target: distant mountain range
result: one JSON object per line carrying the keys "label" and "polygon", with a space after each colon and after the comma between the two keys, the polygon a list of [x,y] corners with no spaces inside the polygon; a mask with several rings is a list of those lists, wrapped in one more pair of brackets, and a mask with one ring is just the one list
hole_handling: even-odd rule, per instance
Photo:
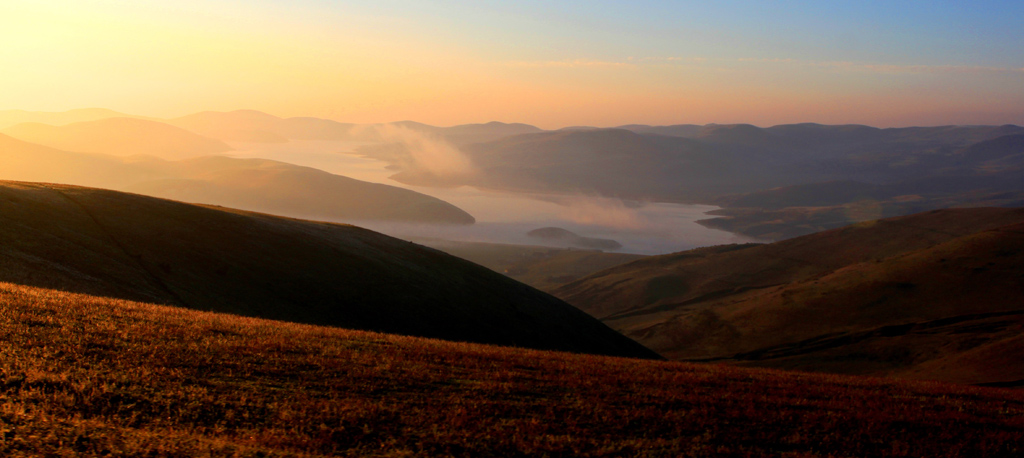
{"label": "distant mountain range", "polygon": [[769,244],[726,245],[646,258],[596,273],[554,290],[555,294],[671,359],[855,374],[883,375],[977,383],[1024,384],[1024,341],[1020,333],[1024,326],[1024,209],[977,208],[941,210],[859,224]]}
{"label": "distant mountain range", "polygon": [[69,186],[0,182],[0,282],[5,282],[242,315],[399,334],[544,349],[652,358],[652,353],[580,311],[548,295],[479,266],[444,253],[353,226],[297,220],[229,209],[199,206],[119,192]]}
{"label": "distant mountain range", "polygon": [[[340,140],[366,142],[357,152],[389,162],[399,183],[428,186],[473,186],[514,191],[588,194],[638,200],[713,204],[725,207],[701,224],[766,240],[779,240],[867,220],[955,206],[1018,206],[1024,203],[1024,128],[1015,125],[884,128],[856,125],[789,124],[763,128],[747,124],[672,125],[668,126],[627,125],[616,128],[574,127],[549,132],[526,124],[489,123],[439,127],[411,121],[363,125],[306,117],[282,118],[256,111],[204,112],[164,121],[147,118],[129,123],[123,114],[106,110],[76,110],[64,113],[0,111],[0,124],[12,136],[69,151],[156,155],[167,158],[191,157],[223,150],[226,142],[281,142],[303,140]],[[454,152],[467,164],[460,173],[437,173],[435,150],[423,158],[418,149],[438,147]],[[10,125],[19,121],[64,124],[60,128],[35,124]],[[124,124],[126,128],[110,129],[103,124]],[[146,144],[146,137],[166,139]]]}
{"label": "distant mountain range", "polygon": [[595,194],[628,199],[713,204],[726,207],[702,224],[766,240],[784,239],[867,220],[956,206],[1021,206],[1024,202],[1024,128],[1017,126],[950,126],[880,129],[866,126],[802,124],[776,126],[768,128],[740,125],[625,126],[615,129],[582,128],[513,136],[461,147],[478,171],[468,176],[436,177],[428,170],[409,168],[404,144],[365,146],[359,151],[390,162],[402,170],[393,179],[411,184],[452,186],[462,184],[517,191]]}

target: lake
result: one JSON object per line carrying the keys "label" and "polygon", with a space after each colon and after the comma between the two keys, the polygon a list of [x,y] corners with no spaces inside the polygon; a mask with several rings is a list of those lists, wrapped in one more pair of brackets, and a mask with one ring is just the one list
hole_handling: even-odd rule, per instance
{"label": "lake", "polygon": [[262,158],[311,167],[356,179],[401,187],[439,198],[459,207],[476,217],[477,225],[459,226],[386,223],[371,221],[340,221],[365,227],[400,238],[437,238],[453,240],[521,244],[546,245],[544,241],[528,237],[526,233],[534,229],[551,226],[564,228],[583,236],[612,239],[624,245],[618,252],[645,254],[660,254],[680,251],[702,246],[750,242],[749,238],[699,225],[694,221],[709,218],[706,213],[719,207],[703,205],[626,201],[591,195],[565,195],[514,193],[479,189],[466,186],[455,188],[432,188],[407,185],[388,179],[395,172],[387,169],[385,162],[356,155],[352,151],[367,143],[346,141],[293,141],[286,143],[231,143],[236,150],[224,155],[241,158]]}

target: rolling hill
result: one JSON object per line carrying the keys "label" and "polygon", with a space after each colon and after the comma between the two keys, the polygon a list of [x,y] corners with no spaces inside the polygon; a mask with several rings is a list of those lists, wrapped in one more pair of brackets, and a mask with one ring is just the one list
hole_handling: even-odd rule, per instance
{"label": "rolling hill", "polygon": [[145,156],[125,157],[97,154],[67,152],[22,141],[0,134],[0,179],[7,180],[52,182],[124,190],[192,202],[239,207],[246,209],[298,217],[352,221],[361,220],[387,220],[439,224],[473,224],[474,218],[463,210],[434,197],[396,187],[360,181],[310,168],[266,160],[219,157],[204,157],[171,161]]}
{"label": "rolling hill", "polygon": [[159,456],[264,457],[550,456],[602,457],[615,456],[843,456],[1018,457],[1024,432],[1024,391],[657,361],[496,347],[269,321],[0,283],[0,333],[6,338],[0,365],[0,391],[4,400],[0,454],[7,456]]}
{"label": "rolling hill", "polygon": [[[909,214],[942,208],[990,206],[1017,207],[1024,205],[1024,182],[1020,178],[1024,165],[1024,134],[1006,132],[1019,132],[1021,128],[1014,126],[989,127],[908,129],[917,135],[949,142],[938,147],[942,152],[901,157],[880,157],[892,160],[885,168],[896,169],[918,167],[919,171],[889,183],[873,183],[851,180],[842,180],[801,184],[741,194],[721,196],[712,202],[725,208],[712,212],[719,217],[700,222],[708,226],[767,240],[780,240],[877,218]],[[972,140],[980,140],[965,147],[952,147]],[[878,129],[878,136],[886,133]]]}
{"label": "rolling hill", "polygon": [[602,270],[646,257],[642,255],[623,253],[610,253],[592,249],[557,248],[546,246],[457,241],[425,238],[411,238],[414,242],[434,248],[481,265],[521,282],[546,292],[553,290],[562,285]]}
{"label": "rolling hill", "polygon": [[4,134],[26,141],[68,151],[111,154],[120,156],[147,155],[168,159],[177,159],[207,155],[229,151],[231,147],[219,140],[198,135],[186,130],[156,121],[133,118],[120,117],[103,119],[58,126],[35,123],[24,123],[2,130]]}
{"label": "rolling hill", "polygon": [[[458,177],[435,177],[427,170],[404,166],[414,163],[403,145],[390,144],[366,146],[359,149],[360,153],[395,164],[401,170],[391,178],[403,183],[426,185],[453,185],[464,184],[485,188],[524,191],[583,193],[637,199],[669,199],[675,201],[730,192],[760,189],[757,177],[730,166],[726,155],[716,154],[698,141],[691,139],[639,134],[623,129],[601,129],[597,130],[567,130],[510,136],[489,142],[464,145],[460,149],[472,162],[476,173]],[[744,186],[737,186],[727,178],[736,174],[744,174],[750,179]]]}
{"label": "rolling hill", "polygon": [[[1024,192],[1019,181],[1006,174],[1019,170],[1019,151],[1009,151],[1010,159],[965,151],[994,141],[1005,148],[1019,143],[1000,138],[1022,135],[1024,128],[1017,126],[950,126],[886,129],[855,125],[792,124],[763,128],[747,124],[654,126],[629,125],[618,128],[569,128],[556,131],[517,134],[460,146],[479,173],[442,180],[415,166],[405,144],[366,145],[359,152],[390,162],[400,172],[393,178],[410,184],[451,186],[461,184],[518,191],[581,192],[607,196],[659,201],[715,203],[729,200],[730,194],[756,193],[779,187],[794,188],[830,182],[859,182],[866,186],[882,186],[892,214],[907,214],[917,210],[942,207],[942,202],[953,200],[981,206],[991,200],[986,196],[975,195],[992,187],[993,173],[1006,172],[995,178],[1005,190]],[[925,206],[912,207],[898,203],[898,196],[924,194]],[[721,227],[742,232],[744,228],[736,224]],[[856,201],[843,200],[834,205],[848,205]],[[420,130],[430,127],[407,122]],[[755,208],[750,206],[743,214],[749,216]],[[763,221],[778,219],[765,214]],[[971,187],[950,186],[960,182]]]}
{"label": "rolling hill", "polygon": [[87,108],[83,109],[75,109],[63,112],[48,112],[17,110],[0,110],[0,130],[22,123],[39,123],[57,126],[74,123],[92,121],[109,118],[120,117],[130,117],[141,118],[138,116],[134,116],[107,109],[97,108]]}
{"label": "rolling hill", "polygon": [[282,118],[254,110],[237,110],[229,112],[206,111],[168,120],[167,123],[204,135],[228,141],[257,142],[285,142],[291,140],[345,140],[362,138],[355,130],[355,125],[317,118],[305,117]]}
{"label": "rolling hill", "polygon": [[123,190],[152,196],[195,203],[211,204],[294,217],[314,219],[323,218],[347,221],[385,220],[435,224],[472,224],[476,221],[471,215],[457,207],[439,199],[399,187],[361,181],[311,168],[263,159],[240,159],[221,157],[203,157],[174,162],[167,165],[175,172],[175,178],[146,181],[123,187]]}
{"label": "rolling hill", "polygon": [[[671,359],[714,361],[802,370],[943,379],[969,383],[1017,383],[1024,380],[1024,364],[1001,364],[999,358],[984,360],[983,354],[1021,355],[1019,334],[1024,324],[1024,209],[979,208],[942,210],[869,222],[764,245],[753,244],[712,247],[647,258],[591,275],[555,290],[555,294]],[[961,375],[947,368],[960,359],[973,361],[975,369]]]}
{"label": "rolling hill", "polygon": [[366,330],[536,348],[645,357],[653,354],[565,303],[487,269],[440,252],[353,226],[296,220],[234,210],[197,206],[125,193],[69,186],[5,182],[0,187],[0,281],[245,315]]}

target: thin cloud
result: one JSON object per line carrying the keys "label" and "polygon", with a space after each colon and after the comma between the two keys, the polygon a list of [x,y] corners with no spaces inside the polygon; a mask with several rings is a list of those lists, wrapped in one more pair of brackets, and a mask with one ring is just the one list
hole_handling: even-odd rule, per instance
{"label": "thin cloud", "polygon": [[814,66],[831,68],[843,70],[877,73],[916,73],[939,74],[979,74],[1012,73],[1020,72],[1024,69],[1018,69],[1003,67],[979,66],[947,65],[909,65],[875,64],[851,62],[820,62],[808,64]]}
{"label": "thin cloud", "polygon": [[898,74],[982,74],[1023,73],[1024,68],[962,65],[913,65],[883,64],[847,61],[806,61],[790,58],[758,58],[754,57],[732,58],[683,57],[677,56],[649,56],[636,58],[631,57],[623,61],[602,61],[581,59],[557,61],[529,61],[505,62],[504,66],[530,68],[632,68],[644,66],[685,66],[711,64],[780,64],[816,68],[822,68],[840,71]]}
{"label": "thin cloud", "polygon": [[768,63],[795,63],[800,62],[796,59],[784,58],[739,58],[734,61],[741,62],[745,62]]}
{"label": "thin cloud", "polygon": [[596,61],[592,60],[576,59],[577,60],[555,61],[528,61],[508,62],[503,65],[512,67],[533,68],[623,68],[636,67],[635,63],[626,62],[604,61]]}

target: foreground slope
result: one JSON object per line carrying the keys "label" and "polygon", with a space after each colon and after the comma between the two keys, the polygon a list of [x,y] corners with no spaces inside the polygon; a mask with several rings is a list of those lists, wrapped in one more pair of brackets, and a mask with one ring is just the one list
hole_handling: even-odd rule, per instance
{"label": "foreground slope", "polygon": [[115,297],[292,321],[448,339],[580,352],[635,356],[652,356],[646,349],[620,335],[580,311],[552,297],[489,270],[450,255],[353,226],[296,220],[234,210],[211,208],[110,191],[66,186],[7,182],[0,185],[0,280]]}
{"label": "foreground slope", "polygon": [[318,456],[400,457],[423,456],[844,456],[1017,457],[1024,451],[1024,393],[1016,390],[986,388],[601,357],[494,347],[282,323],[72,294],[0,283],[0,330],[7,344],[0,352],[1,453],[6,456]]}
{"label": "foreground slope", "polygon": [[[943,210],[862,224],[765,245],[738,245],[706,248],[644,259],[592,275],[554,291],[558,295],[660,353],[674,359],[726,360],[743,364],[850,373],[899,375],[974,383],[1015,383],[1024,379],[1024,348],[1018,336],[1024,325],[1024,209],[979,208]],[[951,362],[972,355],[978,367],[967,375],[950,368]],[[985,362],[981,354],[992,354],[998,347],[1017,364]]]}

